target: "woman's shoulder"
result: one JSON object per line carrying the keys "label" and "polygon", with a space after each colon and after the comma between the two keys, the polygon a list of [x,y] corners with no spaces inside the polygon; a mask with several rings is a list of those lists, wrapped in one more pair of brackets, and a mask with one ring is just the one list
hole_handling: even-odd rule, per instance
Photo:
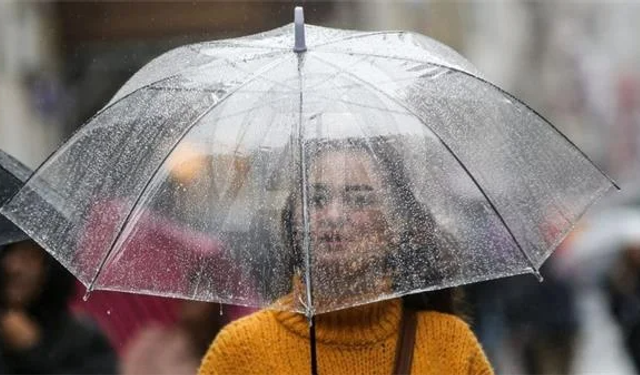
{"label": "woman's shoulder", "polygon": [[452,313],[448,313],[432,310],[426,310],[422,311],[417,311],[418,319],[423,320],[427,320],[445,322],[452,324],[460,325],[464,326],[469,327],[468,323],[464,319],[457,315]]}
{"label": "woman's shoulder", "polygon": [[253,313],[238,319],[226,325],[217,335],[213,346],[225,346],[238,345],[242,346],[249,342],[255,342],[258,333],[270,330],[275,326],[276,320],[272,311],[264,309]]}
{"label": "woman's shoulder", "polygon": [[262,309],[249,314],[235,320],[226,325],[223,331],[237,331],[258,329],[262,327],[266,324],[273,324],[277,321],[274,316],[274,311],[267,309]]}
{"label": "woman's shoulder", "polygon": [[419,329],[426,332],[431,336],[435,336],[439,338],[447,337],[451,338],[464,339],[473,343],[478,342],[468,323],[458,316],[456,315],[434,311],[420,311],[418,314]]}
{"label": "woman's shoulder", "polygon": [[416,343],[429,358],[431,363],[439,362],[447,364],[448,371],[452,373],[471,374],[494,374],[478,340],[467,322],[455,315],[432,311],[418,312],[418,327]]}
{"label": "woman's shoulder", "polygon": [[200,375],[243,373],[251,373],[255,368],[256,358],[259,358],[261,349],[264,345],[262,342],[265,337],[270,337],[269,332],[276,329],[277,323],[272,311],[266,310],[261,310],[230,323],[223,328],[217,335],[203,359],[199,371]]}

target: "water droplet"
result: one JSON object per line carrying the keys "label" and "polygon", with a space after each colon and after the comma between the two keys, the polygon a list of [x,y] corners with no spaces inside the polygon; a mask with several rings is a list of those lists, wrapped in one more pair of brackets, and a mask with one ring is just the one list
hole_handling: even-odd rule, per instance
{"label": "water droplet", "polygon": [[91,292],[92,291],[87,290],[83,296],[82,299],[85,302],[87,302],[90,296]]}
{"label": "water droplet", "polygon": [[111,310],[108,310],[106,311],[107,315],[111,315]]}
{"label": "water droplet", "polygon": [[219,306],[219,310],[220,316],[223,316],[223,306],[221,303]]}

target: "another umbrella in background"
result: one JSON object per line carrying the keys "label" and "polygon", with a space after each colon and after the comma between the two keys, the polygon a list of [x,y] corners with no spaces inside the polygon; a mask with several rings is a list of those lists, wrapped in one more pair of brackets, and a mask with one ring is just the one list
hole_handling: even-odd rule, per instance
{"label": "another umbrella in background", "polygon": [[634,243],[640,243],[640,210],[632,207],[619,207],[613,209],[603,210],[587,217],[578,227],[577,231],[571,236],[571,241],[565,246],[566,250],[558,260],[558,266],[565,272],[572,275],[579,284],[591,284],[601,282],[604,274],[609,271],[625,246]]}
{"label": "another umbrella in background", "polygon": [[[17,192],[28,178],[32,171],[10,155],[0,149],[0,206]],[[22,231],[7,219],[0,215],[0,246],[22,241],[28,238]]]}
{"label": "another umbrella in background", "polygon": [[[130,339],[136,335],[139,329],[153,323],[169,326],[175,324],[179,307],[181,302],[175,299],[150,296],[133,295],[128,293],[106,292],[97,293],[90,301],[84,303],[81,299],[85,292],[82,286],[78,284],[78,294],[72,303],[72,308],[76,313],[87,314],[94,318],[109,338],[115,349],[119,352],[125,349]],[[166,261],[169,254],[188,250],[180,244],[185,241],[179,235],[188,235],[175,224],[159,220],[151,225],[151,221],[134,241],[139,246],[143,245],[149,249],[156,249],[161,256],[154,256],[149,252],[150,258],[140,260],[145,262]],[[32,172],[25,166],[14,158],[0,150],[0,202],[4,202],[17,192]],[[29,240],[28,236],[0,214],[0,247],[14,243]],[[234,307],[227,310],[226,319],[231,320],[249,312],[249,310]],[[91,246],[91,235],[98,235],[99,228],[94,228],[94,233],[88,232],[83,246]],[[99,211],[104,214],[109,212],[109,206],[102,206]]]}

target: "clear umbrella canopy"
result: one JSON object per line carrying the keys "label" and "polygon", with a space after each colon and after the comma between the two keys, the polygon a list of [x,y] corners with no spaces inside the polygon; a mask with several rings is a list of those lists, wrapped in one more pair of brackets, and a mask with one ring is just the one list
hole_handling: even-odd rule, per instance
{"label": "clear umbrella canopy", "polygon": [[[306,26],[306,52],[293,52],[293,24],[269,32],[242,38],[184,46],[160,56],[134,75],[106,106],[45,162],[2,212],[47,249],[90,288],[126,291],[290,310],[314,314],[408,294],[523,273],[535,272],[590,204],[609,189],[613,183],[549,123],[512,96],[484,80],[474,67],[451,49],[419,34],[404,32],[358,32]],[[171,248],[146,245],[154,233],[168,234],[182,245]]]}

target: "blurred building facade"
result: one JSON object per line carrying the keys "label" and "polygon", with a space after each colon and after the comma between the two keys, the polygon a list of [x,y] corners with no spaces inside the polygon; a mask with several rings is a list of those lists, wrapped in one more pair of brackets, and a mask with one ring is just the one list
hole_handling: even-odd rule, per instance
{"label": "blurred building facade", "polygon": [[[307,22],[337,27],[368,30],[407,29],[423,33],[452,46],[480,68],[489,79],[521,98],[543,114],[609,172],[622,179],[640,169],[640,46],[633,38],[639,34],[640,3],[632,2],[536,2],[522,1],[500,2],[406,1],[347,2],[337,1],[307,2]],[[184,43],[250,34],[291,22],[291,4],[280,2],[53,2],[6,0],[0,6],[0,146],[35,167],[69,134],[104,105],[122,83],[150,59],[173,47]]]}
{"label": "blurred building facade", "polygon": [[17,0],[0,1],[0,147],[32,167],[37,166],[53,149],[63,136],[60,129],[62,110],[60,100],[61,88],[59,78],[59,66],[55,19],[52,15],[52,8],[49,4],[41,2],[25,2]]}

